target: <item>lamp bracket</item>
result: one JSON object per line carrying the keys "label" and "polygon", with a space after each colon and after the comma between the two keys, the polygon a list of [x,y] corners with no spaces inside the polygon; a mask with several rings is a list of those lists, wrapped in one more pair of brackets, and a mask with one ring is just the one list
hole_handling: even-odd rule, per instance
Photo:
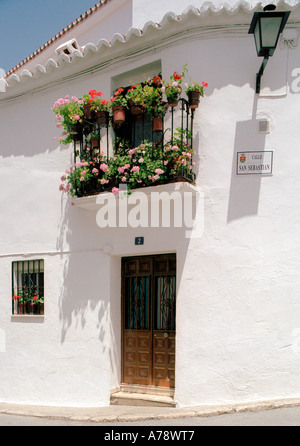
{"label": "lamp bracket", "polygon": [[263,60],[260,68],[259,71],[256,76],[256,93],[259,94],[260,92],[261,77],[262,77],[264,70],[269,59],[269,55],[266,55]]}

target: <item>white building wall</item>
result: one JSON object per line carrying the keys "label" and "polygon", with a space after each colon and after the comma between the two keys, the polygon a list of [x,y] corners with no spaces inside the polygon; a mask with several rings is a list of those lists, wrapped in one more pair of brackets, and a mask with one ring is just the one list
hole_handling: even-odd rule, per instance
{"label": "white building wall", "polygon": [[[13,99],[13,88],[0,105],[0,148],[1,176],[0,201],[3,216],[0,223],[0,329],[3,337],[0,367],[0,401],[11,402],[62,405],[97,406],[109,404],[109,391],[120,384],[121,355],[120,350],[120,259],[126,255],[176,252],[178,267],[176,370],[176,400],[179,405],[201,405],[300,397],[299,356],[299,209],[297,202],[300,187],[298,171],[299,157],[298,94],[295,73],[299,58],[299,49],[278,48],[274,57],[269,61],[263,80],[261,97],[254,93],[255,75],[261,61],[256,56],[253,37],[241,32],[234,35],[197,35],[187,40],[174,39],[166,48],[138,57],[128,58],[126,66],[116,61],[106,68],[59,85],[51,81],[45,89]],[[66,94],[79,96],[93,88],[109,93],[111,79],[127,71],[160,59],[164,77],[188,63],[190,80],[205,80],[209,85],[195,117],[194,137],[198,163],[197,185],[204,196],[204,202],[199,195],[198,223],[204,222],[204,232],[192,239],[186,237],[184,228],[144,228],[100,229],[96,222],[96,211],[88,211],[76,206],[58,191],[60,177],[72,161],[72,150],[52,141],[56,131],[51,106],[57,98]],[[45,317],[11,317],[11,261],[43,257],[45,264]],[[274,150],[273,176],[236,176],[236,153],[249,150]],[[267,116],[271,121],[270,134],[258,134],[258,120]],[[280,61],[284,64],[286,78],[272,68]],[[137,247],[133,244],[134,236],[145,236],[145,245]]]}

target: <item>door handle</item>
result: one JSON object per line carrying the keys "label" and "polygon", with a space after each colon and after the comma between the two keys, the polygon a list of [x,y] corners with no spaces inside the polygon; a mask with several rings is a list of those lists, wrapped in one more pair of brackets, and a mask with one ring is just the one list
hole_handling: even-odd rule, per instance
{"label": "door handle", "polygon": [[167,332],[166,332],[162,335],[167,338],[169,336]]}

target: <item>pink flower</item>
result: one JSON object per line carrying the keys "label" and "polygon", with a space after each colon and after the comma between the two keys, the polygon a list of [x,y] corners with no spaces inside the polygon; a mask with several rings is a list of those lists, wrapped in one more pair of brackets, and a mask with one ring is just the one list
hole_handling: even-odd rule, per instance
{"label": "pink flower", "polygon": [[92,173],[97,174],[99,173],[97,172],[99,172],[97,168],[93,168],[92,171]]}
{"label": "pink flower", "polygon": [[158,168],[156,170],[155,168],[155,173],[159,174],[163,174],[164,172],[162,169]]}
{"label": "pink flower", "polygon": [[106,184],[110,181],[108,180],[107,180],[103,178],[100,180],[101,184]]}
{"label": "pink flower", "polygon": [[80,180],[81,182],[85,180],[86,179],[82,176],[81,178],[80,176]]}
{"label": "pink flower", "polygon": [[103,162],[100,166],[100,169],[104,172],[108,171],[109,169],[108,165],[104,163]]}
{"label": "pink flower", "polygon": [[134,166],[131,170],[131,172],[138,172],[139,170],[139,166]]}
{"label": "pink flower", "polygon": [[119,191],[119,189],[115,187],[112,188],[112,192],[114,195],[118,195]]}
{"label": "pink flower", "polygon": [[53,139],[54,143],[57,139],[57,137],[54,137]]}
{"label": "pink flower", "polygon": [[123,181],[121,182],[126,182],[126,176],[123,176],[121,180]]}
{"label": "pink flower", "polygon": [[128,155],[133,155],[135,153],[135,149],[130,149],[128,153],[130,154]]}

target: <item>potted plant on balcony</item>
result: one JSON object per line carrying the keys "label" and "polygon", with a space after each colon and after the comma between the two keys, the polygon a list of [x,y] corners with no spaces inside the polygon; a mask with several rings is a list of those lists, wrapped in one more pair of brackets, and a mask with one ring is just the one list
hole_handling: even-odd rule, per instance
{"label": "potted plant on balcony", "polygon": [[144,88],[144,86],[140,83],[136,83],[129,88],[126,94],[126,98],[128,102],[130,109],[131,114],[136,115],[141,115],[144,111],[145,102],[146,98],[146,94]]}
{"label": "potted plant on balcony", "polygon": [[125,145],[119,144],[118,151],[108,162],[105,166],[106,169],[104,177],[101,181],[106,181],[116,185],[112,190],[113,194],[118,194],[120,184],[126,185],[129,193],[133,189],[160,183],[166,181],[166,170],[163,164],[163,153],[159,144],[159,148],[153,144],[146,141],[135,148],[131,148],[124,144]]}
{"label": "potted plant on balcony", "polygon": [[88,95],[84,95],[81,99],[83,100],[84,116],[85,119],[89,121],[93,121],[95,117],[95,112],[92,106],[95,99],[101,96],[102,96],[102,92],[99,91],[99,92],[94,89],[93,89],[89,91]]}
{"label": "potted plant on balcony", "polygon": [[175,71],[170,77],[169,81],[167,82],[164,81],[163,84],[162,90],[166,95],[169,107],[176,107],[178,104],[179,99],[182,91],[182,87],[181,85],[184,78],[185,77],[186,65],[184,65],[183,68],[182,74],[179,74]]}
{"label": "potted plant on balcony", "polygon": [[90,103],[91,105],[91,110],[94,114],[94,116],[99,126],[108,125],[109,121],[109,114],[111,107],[111,101],[107,101],[107,100],[100,97],[103,93],[97,92],[100,94],[95,95],[94,94]]}
{"label": "potted plant on balcony", "polygon": [[126,116],[126,110],[128,107],[128,103],[126,98],[124,95],[124,89],[122,88],[118,88],[115,92],[113,97],[111,99],[111,103],[113,114],[113,123],[119,126],[125,122]]}
{"label": "potted plant on balcony", "polygon": [[152,80],[149,84],[145,85],[144,89],[145,93],[145,108],[148,115],[152,120],[152,125],[153,131],[162,131],[163,118],[167,110],[167,103],[162,100],[162,89],[158,86],[154,86],[155,84]]}
{"label": "potted plant on balcony", "polygon": [[56,116],[57,128],[63,128],[65,131],[65,139],[61,138],[61,142],[64,144],[68,144],[74,140],[78,139],[78,135],[80,135],[82,127],[84,112],[84,101],[74,96],[73,95],[70,101],[69,95],[66,95],[65,98],[61,98],[57,99],[52,107],[52,109]]}
{"label": "potted plant on balcony", "polygon": [[99,133],[100,132],[93,132],[89,134],[86,140],[87,144],[89,145],[91,149],[95,149],[100,147],[100,143],[101,137]]}
{"label": "potted plant on balcony", "polygon": [[194,176],[193,173],[193,166],[196,164],[193,160],[194,151],[188,141],[191,136],[190,132],[185,129],[177,128],[173,139],[165,145],[164,156],[164,163],[166,166],[168,175],[176,181],[193,181]]}
{"label": "potted plant on balcony", "polygon": [[187,94],[189,102],[189,106],[192,110],[198,108],[200,100],[200,96],[204,97],[204,88],[208,86],[207,82],[202,81],[201,84],[194,82],[190,84],[186,84],[186,88],[185,93]]}

